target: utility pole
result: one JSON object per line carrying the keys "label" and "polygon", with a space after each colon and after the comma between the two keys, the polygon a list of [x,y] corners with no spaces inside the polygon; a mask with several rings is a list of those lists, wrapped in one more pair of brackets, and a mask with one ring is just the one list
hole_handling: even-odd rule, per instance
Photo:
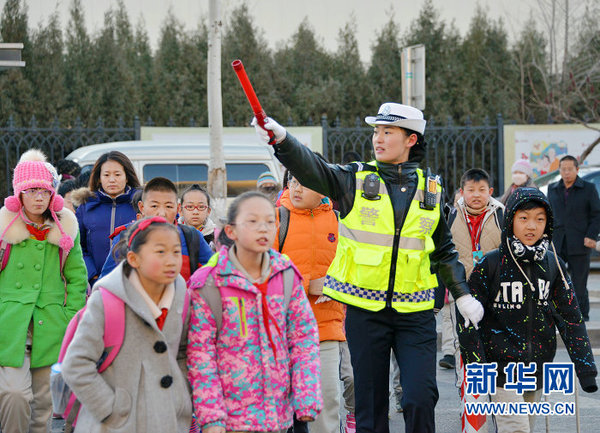
{"label": "utility pole", "polygon": [[208,178],[208,191],[213,200],[213,212],[217,220],[221,217],[225,216],[227,192],[226,170],[223,149],[223,126],[221,80],[221,29],[222,25],[219,0],[209,0],[209,32],[208,39],[207,84],[208,114],[210,146],[210,154]]}

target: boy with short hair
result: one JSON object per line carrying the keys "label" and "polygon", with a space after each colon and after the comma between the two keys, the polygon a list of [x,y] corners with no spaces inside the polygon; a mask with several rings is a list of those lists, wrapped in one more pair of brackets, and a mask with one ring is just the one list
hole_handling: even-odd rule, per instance
{"label": "boy with short hair", "polygon": [[[476,263],[488,252],[500,246],[501,230],[501,224],[504,206],[498,201],[492,197],[493,191],[489,174],[485,170],[478,168],[466,170],[461,179],[460,197],[456,202],[456,206],[450,210],[448,217],[448,223],[456,249],[459,254],[459,259],[465,268],[466,275],[468,279]],[[438,364],[445,368],[454,368],[458,345],[455,327],[456,320],[454,299],[449,295],[449,303],[441,310],[443,319],[442,336],[442,352],[444,356]]]}
{"label": "boy with short hair", "polygon": [[[552,240],[553,224],[552,208],[545,195],[535,188],[519,188],[511,196],[506,207],[500,248],[489,253],[475,267],[469,281],[469,288],[473,296],[483,304],[485,311],[478,330],[472,326],[466,327],[460,313],[457,325],[461,351],[465,364],[497,362],[496,394],[491,396],[492,401],[540,401],[543,381],[543,364],[554,360],[556,348],[556,326],[559,331],[573,363],[582,388],[585,392],[594,392],[598,389],[595,378],[597,371],[585,326],[564,263],[554,252],[548,250]],[[512,390],[504,388],[507,378],[505,368],[512,362],[535,363],[536,389],[519,394]],[[499,432],[529,432],[533,430],[534,416],[495,416]]]}
{"label": "boy with short hair", "polygon": [[[201,233],[192,226],[177,225],[176,219],[179,209],[177,191],[175,184],[167,178],[157,177],[147,182],[143,189],[141,200],[137,203],[141,218],[156,216],[163,217],[177,226],[181,240],[183,261],[181,271],[182,277],[187,281],[196,269],[205,264],[213,254]],[[113,270],[116,266],[113,247],[104,264],[100,277],[104,276]],[[120,238],[120,234],[128,225],[116,228],[113,234],[113,246],[117,244]]]}
{"label": "boy with short hair", "polygon": [[[278,209],[277,214],[280,225],[273,247],[282,253],[288,255],[302,274],[304,286],[318,325],[320,345],[319,349],[321,365],[321,386],[323,394],[323,410],[310,425],[310,432],[315,433],[335,433],[340,431],[339,410],[340,406],[339,391],[340,343],[346,341],[344,326],[345,311],[344,305],[323,295],[323,285],[327,271],[335,256],[338,239],[338,221],[330,199],[300,184],[294,176],[288,176],[288,189],[284,191],[280,199],[281,205]],[[354,413],[346,423],[347,431],[354,431]]]}

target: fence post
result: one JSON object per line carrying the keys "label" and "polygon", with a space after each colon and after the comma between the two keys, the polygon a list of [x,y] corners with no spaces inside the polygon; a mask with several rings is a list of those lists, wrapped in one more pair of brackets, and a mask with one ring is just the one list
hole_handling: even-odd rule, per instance
{"label": "fence post", "polygon": [[497,157],[498,161],[497,163],[498,171],[497,175],[498,181],[498,190],[501,194],[504,190],[504,133],[503,129],[504,123],[503,118],[501,113],[497,113]]}
{"label": "fence post", "polygon": [[323,154],[327,160],[329,160],[329,156],[328,151],[329,153],[328,138],[328,128],[327,115],[323,114],[321,118],[322,134],[322,150]]}

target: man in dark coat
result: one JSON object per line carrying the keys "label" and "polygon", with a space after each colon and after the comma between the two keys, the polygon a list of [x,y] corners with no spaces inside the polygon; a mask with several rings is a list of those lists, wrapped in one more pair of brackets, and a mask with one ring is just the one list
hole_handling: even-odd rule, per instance
{"label": "man in dark coat", "polygon": [[548,198],[552,206],[555,218],[554,243],[558,254],[567,263],[573,282],[577,298],[584,320],[589,320],[589,304],[587,286],[587,282],[590,266],[590,259],[591,249],[596,247],[596,241],[600,228],[600,199],[594,184],[583,180],[578,175],[579,168],[577,159],[572,156],[568,155],[561,158],[559,166],[561,180],[548,186]]}

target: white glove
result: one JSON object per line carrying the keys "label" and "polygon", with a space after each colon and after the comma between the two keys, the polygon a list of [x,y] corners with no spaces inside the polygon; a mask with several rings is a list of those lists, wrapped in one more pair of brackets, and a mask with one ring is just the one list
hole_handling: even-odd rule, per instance
{"label": "white glove", "polygon": [[475,299],[472,295],[468,294],[469,295],[464,295],[456,299],[456,305],[459,311],[465,320],[465,328],[469,327],[469,324],[472,323],[476,330],[478,326],[479,321],[483,318],[484,312],[483,307],[479,301]]}
{"label": "white glove", "polygon": [[268,130],[273,132],[277,145],[286,138],[286,131],[284,127],[283,127],[270,117],[267,117],[265,123],[264,128],[258,125],[256,118],[255,116],[252,120],[251,125],[255,127],[256,132],[259,138],[259,140],[266,144],[269,144],[270,138],[267,131]]}
{"label": "white glove", "polygon": [[332,298],[326,297],[328,296],[321,295],[315,302],[315,304],[318,304],[326,302],[332,301]]}

